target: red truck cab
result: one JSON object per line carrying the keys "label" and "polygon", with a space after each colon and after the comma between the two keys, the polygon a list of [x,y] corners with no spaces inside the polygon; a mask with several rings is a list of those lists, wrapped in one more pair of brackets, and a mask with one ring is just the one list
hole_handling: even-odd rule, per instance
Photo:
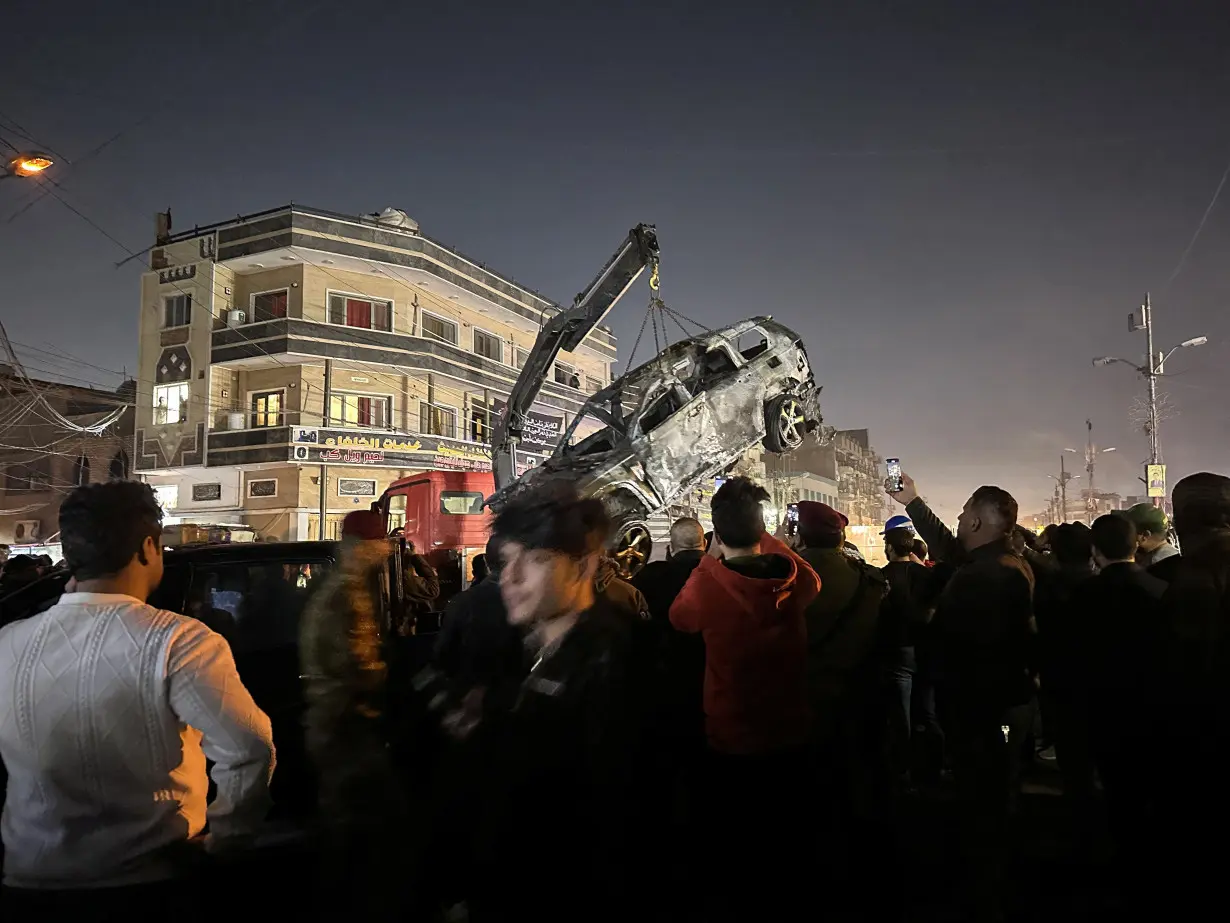
{"label": "red truck cab", "polygon": [[490,513],[483,504],[494,491],[494,479],[490,472],[462,471],[429,471],[395,480],[373,507],[386,516],[388,530],[403,526],[406,540],[436,568],[441,580],[441,603],[470,584],[472,578],[471,563],[476,555],[483,553],[490,533]]}

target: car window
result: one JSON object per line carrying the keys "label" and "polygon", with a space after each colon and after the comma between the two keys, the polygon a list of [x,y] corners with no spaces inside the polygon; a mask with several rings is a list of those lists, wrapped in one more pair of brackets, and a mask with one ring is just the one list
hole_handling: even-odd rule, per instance
{"label": "car window", "polygon": [[758,328],[752,328],[739,335],[736,347],[745,360],[752,360],[768,349],[768,339],[764,331]]}
{"label": "car window", "polygon": [[484,494],[479,492],[449,491],[441,491],[440,496],[440,512],[444,514],[467,515],[482,514],[485,498]]}
{"label": "car window", "polygon": [[652,403],[641,419],[641,429],[643,433],[651,432],[667,420],[684,405],[675,388],[670,388]]}
{"label": "car window", "polygon": [[321,584],[333,563],[327,560],[300,561],[238,562],[194,565],[185,613],[201,621],[226,638],[236,656],[297,645],[300,619],[311,592]]}

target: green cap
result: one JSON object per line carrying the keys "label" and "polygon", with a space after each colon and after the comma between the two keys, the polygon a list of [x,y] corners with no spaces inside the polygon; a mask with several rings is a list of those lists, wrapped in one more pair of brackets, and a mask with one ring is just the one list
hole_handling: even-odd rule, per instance
{"label": "green cap", "polygon": [[1127,510],[1125,514],[1128,519],[1132,521],[1139,531],[1145,531],[1155,534],[1163,534],[1167,531],[1168,523],[1165,514],[1161,508],[1149,503],[1139,503]]}

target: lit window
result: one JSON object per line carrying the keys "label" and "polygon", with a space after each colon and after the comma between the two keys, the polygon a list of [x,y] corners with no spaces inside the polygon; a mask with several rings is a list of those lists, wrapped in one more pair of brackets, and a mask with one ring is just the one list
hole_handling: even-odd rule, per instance
{"label": "lit window", "polygon": [[190,294],[177,294],[164,297],[164,321],[163,326],[167,328],[190,325],[191,321],[191,306],[192,302]]}
{"label": "lit window", "polygon": [[503,362],[503,342],[501,338],[478,329],[473,329],[472,333],[473,339],[473,353],[496,362]]}
{"label": "lit window", "polygon": [[254,393],[251,400],[252,420],[252,428],[273,427],[282,425],[284,394],[280,391]]}
{"label": "lit window", "polygon": [[185,422],[188,416],[189,383],[185,382],[171,384],[157,385],[153,388],[154,425],[164,425]]}
{"label": "lit window", "polygon": [[335,294],[329,294],[328,322],[332,324],[358,328],[389,332],[392,328],[392,302],[367,299]]}
{"label": "lit window", "polygon": [[456,323],[437,316],[424,312],[421,317],[422,336],[434,341],[457,345],[458,341],[458,328]]}
{"label": "lit window", "polygon": [[456,410],[450,407],[430,404],[423,401],[420,405],[420,431],[425,434],[452,438],[456,438]]}
{"label": "lit window", "polygon": [[288,295],[287,289],[257,294],[252,296],[252,322],[258,322],[287,317]]}
{"label": "lit window", "polygon": [[388,429],[391,417],[391,402],[389,397],[351,394],[347,393],[332,393],[330,404],[330,423],[340,425]]}

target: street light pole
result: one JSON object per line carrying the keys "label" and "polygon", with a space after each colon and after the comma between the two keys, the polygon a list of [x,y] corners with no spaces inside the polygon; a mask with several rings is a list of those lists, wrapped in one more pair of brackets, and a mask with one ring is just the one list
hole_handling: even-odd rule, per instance
{"label": "street light pole", "polygon": [[[1092,360],[1095,367],[1119,363],[1130,365],[1147,380],[1148,391],[1148,407],[1149,465],[1161,464],[1159,429],[1159,415],[1157,403],[1157,378],[1164,374],[1164,363],[1178,349],[1202,346],[1208,342],[1207,337],[1199,336],[1183,341],[1165,353],[1159,351],[1155,352],[1152,319],[1151,295],[1147,294],[1145,302],[1141,307],[1141,319],[1137,321],[1134,313],[1129,315],[1129,332],[1146,331],[1147,360],[1142,366],[1114,356],[1099,357]],[[1158,506],[1163,504],[1165,498],[1155,497],[1152,502]]]}
{"label": "street light pole", "polygon": [[1066,492],[1069,481],[1079,478],[1079,475],[1073,475],[1066,470],[1066,457],[1061,453],[1061,467],[1059,476],[1053,475],[1047,475],[1057,482],[1059,509],[1059,514],[1056,518],[1056,523],[1061,524],[1066,521],[1067,507],[1067,499]]}
{"label": "street light pole", "polygon": [[1146,334],[1148,362],[1148,371],[1146,376],[1148,384],[1148,411],[1150,451],[1150,464],[1160,464],[1157,401],[1157,375],[1161,372],[1154,349],[1154,342],[1151,305],[1151,295],[1147,293],[1145,302],[1142,306],[1142,321]]}

